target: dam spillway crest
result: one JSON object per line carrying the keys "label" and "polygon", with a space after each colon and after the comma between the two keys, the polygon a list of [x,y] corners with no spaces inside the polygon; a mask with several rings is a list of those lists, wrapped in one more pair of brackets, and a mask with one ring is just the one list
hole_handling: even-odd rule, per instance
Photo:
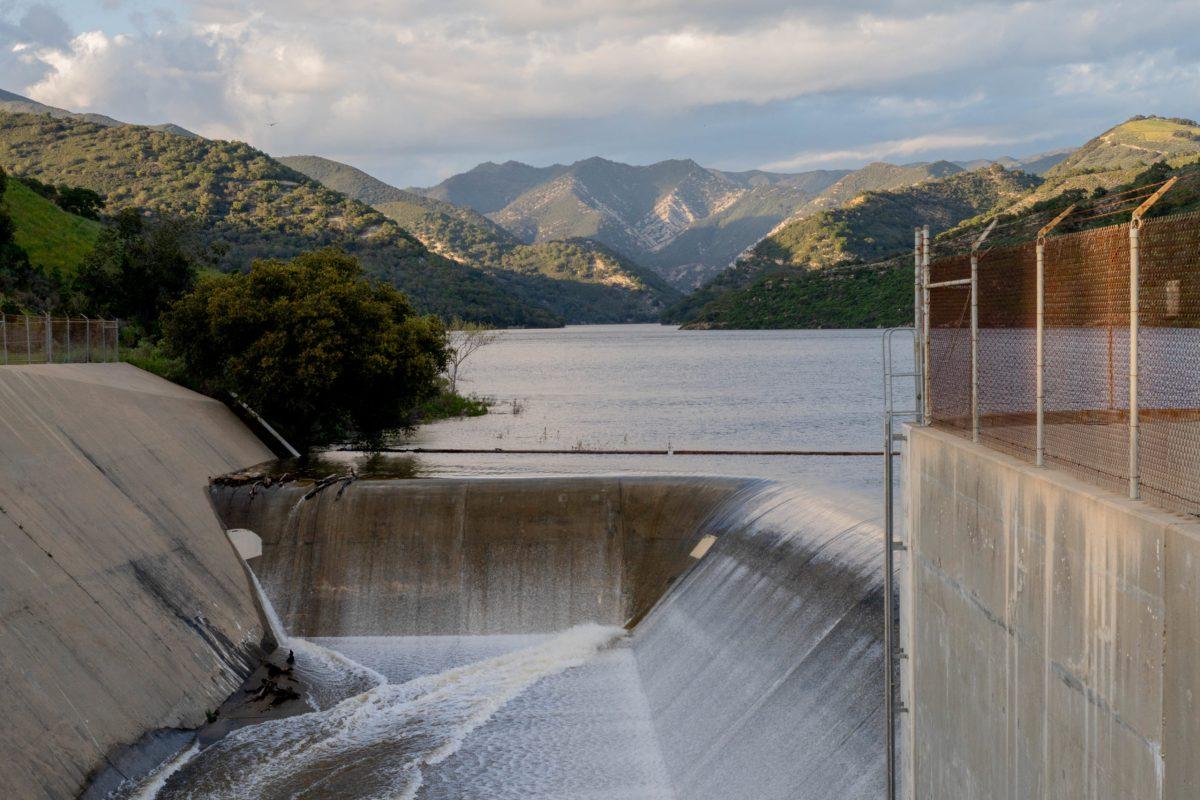
{"label": "dam spillway crest", "polygon": [[[0,460],[0,530],[7,557],[0,560],[0,654],[5,659],[7,724],[0,731],[0,797],[134,798],[411,797],[425,800],[530,798],[631,800],[866,797],[882,787],[879,529],[873,513],[855,501],[742,478],[671,477],[356,480],[318,493],[302,481],[253,486],[209,482],[271,455],[223,405],[124,364],[10,367],[0,371],[0,397],[20,435]],[[242,544],[262,542],[246,564],[226,532],[234,528]],[[105,425],[93,424],[96,408],[105,409]]]}
{"label": "dam spillway crest", "polygon": [[[254,797],[619,798],[734,797],[753,780],[755,797],[824,797],[832,785],[852,797],[877,790],[880,702],[871,682],[880,665],[875,527],[847,507],[763,482],[727,479],[567,478],[563,479],[358,481],[344,491],[311,494],[306,484],[263,487],[213,485],[211,498],[225,526],[258,532],[264,554],[252,561],[269,617],[278,609],[279,638],[296,653],[296,669],[309,671],[308,691],[337,675],[311,666],[335,655],[382,678],[378,684],[327,704],[312,712],[242,728],[195,754],[159,783],[156,798]],[[833,692],[829,684],[848,675],[864,685]]]}

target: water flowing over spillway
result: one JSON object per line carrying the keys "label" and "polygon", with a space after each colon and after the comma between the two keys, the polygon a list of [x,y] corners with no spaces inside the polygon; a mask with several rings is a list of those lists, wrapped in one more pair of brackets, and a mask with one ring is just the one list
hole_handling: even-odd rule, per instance
{"label": "water flowing over spillway", "polygon": [[[875,518],[860,502],[760,482],[713,479],[600,479],[372,481],[300,502],[301,487],[214,488],[214,502],[227,527],[249,527],[263,536],[264,554],[254,565],[268,596],[313,639],[286,640],[313,684],[334,686],[313,712],[242,728],[193,755],[162,783],[158,798],[344,797],[502,800],[508,798],[651,800],[752,797],[758,800],[877,796],[882,790],[881,540]],[[446,629],[435,632],[401,601],[387,618],[389,598],[420,596]],[[438,586],[409,572],[414,562],[438,565]],[[483,582],[471,599],[458,597],[466,583]],[[536,607],[547,600],[569,609],[567,627],[560,609]]]}

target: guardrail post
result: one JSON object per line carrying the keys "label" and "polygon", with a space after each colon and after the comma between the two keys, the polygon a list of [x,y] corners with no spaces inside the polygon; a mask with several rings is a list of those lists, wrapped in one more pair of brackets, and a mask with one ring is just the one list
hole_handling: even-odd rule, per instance
{"label": "guardrail post", "polygon": [[1177,176],[1167,181],[1140,206],[1132,214],[1129,233],[1130,247],[1129,398],[1129,498],[1140,499],[1140,412],[1138,354],[1140,327],[1140,230],[1144,216],[1161,197],[1179,181]]}
{"label": "guardrail post", "polygon": [[925,225],[922,229],[921,235],[922,243],[922,284],[923,290],[922,311],[922,365],[921,369],[923,384],[922,424],[931,424],[932,418],[931,400],[930,393],[931,389],[930,306],[930,259],[929,226]]}

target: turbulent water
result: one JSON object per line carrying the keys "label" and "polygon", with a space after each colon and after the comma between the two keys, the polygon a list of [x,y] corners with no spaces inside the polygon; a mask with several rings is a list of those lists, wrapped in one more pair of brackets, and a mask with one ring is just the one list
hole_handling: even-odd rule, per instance
{"label": "turbulent water", "polygon": [[366,652],[400,654],[410,679],[390,684],[386,676],[322,644],[287,636],[271,602],[254,579],[271,630],[282,646],[295,654],[295,673],[308,690],[313,712],[241,728],[203,750],[193,745],[125,795],[138,800],[257,800],[343,797],[396,800],[414,798],[425,781],[424,771],[457,753],[469,733],[486,724],[496,713],[540,681],[585,664],[625,636],[623,629],[596,625],[577,626],[558,635],[537,637],[460,637],[457,657],[501,649],[501,653],[429,674],[407,654],[442,640],[440,661],[455,660],[455,653],[446,651],[445,637],[385,637],[371,640]]}
{"label": "turbulent water", "polygon": [[329,709],[240,729],[195,756],[166,782],[158,798],[207,798],[211,800],[350,797],[361,798],[414,798],[423,781],[423,770],[454,755],[468,734],[485,723],[502,707],[538,681],[584,663],[623,634],[620,629],[582,625],[538,645],[400,684],[385,684],[345,700]]}

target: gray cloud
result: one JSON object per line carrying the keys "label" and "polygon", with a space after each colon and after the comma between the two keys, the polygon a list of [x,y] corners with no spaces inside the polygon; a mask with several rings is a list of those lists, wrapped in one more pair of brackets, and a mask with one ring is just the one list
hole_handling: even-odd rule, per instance
{"label": "gray cloud", "polygon": [[398,183],[431,181],[483,159],[569,160],[593,154],[640,161],[687,156],[722,167],[855,164],[873,158],[967,157],[1070,143],[1134,113],[1187,113],[1200,85],[1199,3],[1170,0],[1148,5],[1088,0],[961,2],[947,0],[820,0],[802,5],[781,0],[345,0],[196,0],[154,10],[154,26],[64,32],[47,16],[29,30],[12,7],[13,23],[0,25],[0,67],[20,82],[10,88],[49,103],[143,121],[171,120],[209,135],[242,138],[274,153],[315,152],[346,158]]}

